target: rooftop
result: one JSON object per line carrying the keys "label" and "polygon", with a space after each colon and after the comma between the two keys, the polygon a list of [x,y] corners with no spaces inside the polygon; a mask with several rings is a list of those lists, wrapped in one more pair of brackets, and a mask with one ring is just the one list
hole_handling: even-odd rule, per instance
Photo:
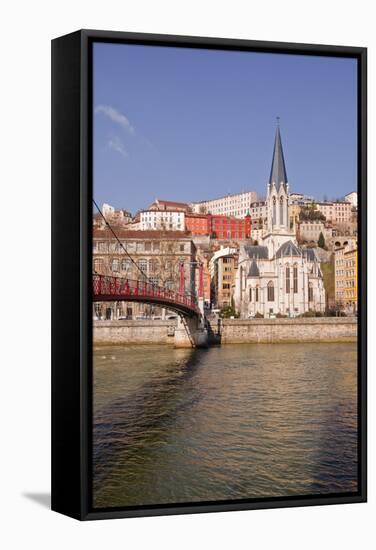
{"label": "rooftop", "polygon": [[[152,230],[127,230],[123,228],[114,228],[115,233],[119,239],[135,240],[139,239],[143,240],[147,239],[179,240],[191,240],[190,232],[184,231],[174,231]],[[93,230],[93,239],[116,239],[109,230],[103,229],[94,229]]]}
{"label": "rooftop", "polygon": [[276,258],[279,258],[287,256],[291,256],[300,257],[302,256],[302,252],[300,248],[294,244],[291,240],[289,240],[281,245],[281,246],[276,253]]}
{"label": "rooftop", "polygon": [[268,249],[266,246],[254,245],[247,245],[243,247],[246,254],[247,254],[250,259],[268,259]]}

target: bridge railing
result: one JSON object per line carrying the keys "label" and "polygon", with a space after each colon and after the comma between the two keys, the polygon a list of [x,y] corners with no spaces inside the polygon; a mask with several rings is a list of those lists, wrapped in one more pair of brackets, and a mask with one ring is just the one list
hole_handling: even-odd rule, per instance
{"label": "bridge railing", "polygon": [[113,296],[115,300],[128,297],[133,298],[152,298],[179,304],[194,309],[198,309],[197,298],[191,294],[182,294],[167,288],[156,285],[147,281],[135,280],[118,277],[93,274],[93,298],[109,297]]}

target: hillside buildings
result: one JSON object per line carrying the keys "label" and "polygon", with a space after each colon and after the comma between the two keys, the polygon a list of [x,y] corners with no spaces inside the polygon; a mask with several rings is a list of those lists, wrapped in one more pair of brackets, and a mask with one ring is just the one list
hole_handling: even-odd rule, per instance
{"label": "hillside buildings", "polygon": [[358,196],[357,192],[353,191],[354,192],[351,192],[346,195],[345,196],[345,200],[350,203],[351,203],[353,207],[357,208],[358,206]]}
{"label": "hillside buildings", "polygon": [[227,308],[233,306],[233,299],[237,268],[237,262],[238,258],[237,254],[230,254],[221,256],[214,262],[214,271],[212,279],[212,302],[220,309]]}
{"label": "hillside buildings", "polygon": [[190,206],[188,203],[173,201],[157,199],[146,209],[153,211],[162,211],[167,212],[165,211],[180,212],[190,212],[191,210]]}
{"label": "hillside buildings", "polygon": [[298,246],[295,233],[291,228],[288,210],[289,189],[279,127],[277,127],[275,139],[272,166],[267,191],[267,227],[258,247],[245,245],[240,247],[238,266],[235,285],[235,306],[243,318],[260,315],[271,318],[276,315],[295,316],[310,311],[325,312],[325,296],[323,280],[319,261],[314,249],[303,249]]}
{"label": "hillside buildings", "polygon": [[339,201],[337,202],[319,202],[315,203],[317,211],[321,212],[325,217],[327,221],[339,224],[343,224],[351,221],[352,215],[352,210],[353,206],[350,202],[344,201]]}
{"label": "hillside buildings", "polygon": [[242,218],[243,219],[232,216],[190,213],[185,215],[185,229],[190,232],[193,236],[202,235],[210,235],[212,239],[229,240],[240,240],[249,239],[251,236],[251,218],[249,214]]}
{"label": "hillside buildings", "polygon": [[251,203],[250,208],[250,214],[253,221],[261,226],[267,222],[267,215],[268,217],[267,208],[267,202],[265,201],[256,201]]}
{"label": "hillside buildings", "polygon": [[345,281],[344,294],[344,299],[345,307],[348,312],[357,313],[358,295],[358,252],[357,248],[350,248],[344,252]]}
{"label": "hillside buildings", "polygon": [[[123,226],[128,224],[132,222],[132,217],[131,213],[124,209],[116,209],[112,206],[108,204],[104,203],[101,210],[102,214],[107,221],[117,226]],[[96,213],[96,217],[98,226],[105,226],[105,221],[104,223],[103,217]]]}
{"label": "hillside buildings", "polygon": [[140,230],[144,231],[147,230],[185,231],[185,211],[161,210],[146,210],[144,211],[140,211]]}
{"label": "hillside buildings", "polygon": [[334,255],[335,296],[338,309],[339,309],[348,313],[357,313],[357,304],[358,298],[357,294],[358,286],[358,279],[357,275],[358,271],[357,246],[355,241],[350,241],[349,243],[336,249]]}
{"label": "hillside buildings", "polygon": [[297,237],[300,242],[313,243],[317,243],[321,233],[327,243],[332,237],[333,232],[332,227],[327,224],[329,223],[319,220],[302,220],[297,225]]}
{"label": "hillside buildings", "polygon": [[251,203],[257,201],[257,194],[253,191],[245,191],[240,193],[231,194],[215,199],[191,203],[190,206],[193,212],[198,213],[207,213],[226,216],[233,216],[239,218],[245,218],[249,212]]}

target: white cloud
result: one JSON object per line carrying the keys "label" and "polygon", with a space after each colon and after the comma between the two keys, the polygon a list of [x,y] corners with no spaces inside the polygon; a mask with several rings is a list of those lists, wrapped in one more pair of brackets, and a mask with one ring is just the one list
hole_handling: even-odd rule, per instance
{"label": "white cloud", "polygon": [[108,117],[111,120],[120,126],[128,131],[132,136],[135,132],[135,130],[126,116],[114,108],[108,105],[99,105],[95,107],[95,113],[101,113]]}
{"label": "white cloud", "polygon": [[124,145],[121,140],[117,137],[112,137],[107,143],[108,148],[120,154],[124,157],[128,157],[128,153],[125,148]]}

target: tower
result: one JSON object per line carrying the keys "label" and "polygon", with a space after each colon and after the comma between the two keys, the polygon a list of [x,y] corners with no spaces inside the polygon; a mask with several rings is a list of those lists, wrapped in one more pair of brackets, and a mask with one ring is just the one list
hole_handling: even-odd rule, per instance
{"label": "tower", "polygon": [[287,231],[289,227],[288,212],[288,201],[289,189],[283,151],[278,116],[274,147],[273,156],[269,182],[267,186],[267,198],[266,198],[268,210],[268,232]]}

